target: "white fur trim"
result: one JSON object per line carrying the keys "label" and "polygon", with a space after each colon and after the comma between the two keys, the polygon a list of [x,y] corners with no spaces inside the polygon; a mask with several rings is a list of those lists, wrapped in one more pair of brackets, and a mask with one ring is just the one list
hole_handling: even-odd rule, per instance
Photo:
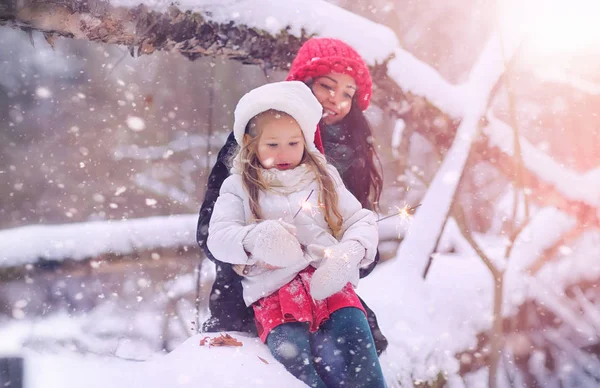
{"label": "white fur trim", "polygon": [[246,126],[251,119],[261,113],[273,109],[287,113],[296,120],[301,128],[309,150],[315,150],[314,139],[317,126],[322,116],[322,107],[308,86],[299,81],[284,81],[264,85],[250,91],[241,98],[236,107],[234,114],[234,134],[237,144],[242,145]]}

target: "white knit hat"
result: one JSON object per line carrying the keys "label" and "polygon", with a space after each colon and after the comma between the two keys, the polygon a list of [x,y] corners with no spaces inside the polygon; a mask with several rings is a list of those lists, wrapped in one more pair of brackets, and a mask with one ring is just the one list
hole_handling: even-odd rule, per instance
{"label": "white knit hat", "polygon": [[284,81],[264,85],[250,91],[241,98],[236,107],[234,114],[234,134],[237,144],[242,145],[246,126],[252,118],[261,113],[272,109],[287,113],[296,120],[303,132],[307,148],[312,151],[316,150],[314,139],[317,126],[322,116],[322,107],[308,86],[299,81]]}

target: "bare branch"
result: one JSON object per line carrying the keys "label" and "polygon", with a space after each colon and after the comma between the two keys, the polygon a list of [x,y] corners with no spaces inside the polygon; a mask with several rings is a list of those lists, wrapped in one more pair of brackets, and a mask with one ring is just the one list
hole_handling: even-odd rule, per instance
{"label": "bare branch", "polygon": [[465,220],[464,211],[460,204],[455,203],[452,210],[452,214],[458,226],[461,233],[480,257],[484,263],[488,268],[492,274],[495,281],[503,276],[503,272],[496,268],[492,261],[474,239],[471,234],[467,229]]}
{"label": "bare branch", "polygon": [[[509,239],[509,244],[506,250],[505,255],[505,260],[509,260],[516,241],[518,237],[528,224],[530,223],[531,219],[527,217],[526,218],[515,230],[514,230]],[[517,206],[519,205],[515,205],[515,209]]]}
{"label": "bare branch", "polygon": [[557,240],[554,245],[547,249],[537,258],[535,262],[528,266],[525,272],[531,276],[535,276],[540,269],[559,253],[560,248],[564,245],[575,240],[581,236],[583,232],[582,228],[578,225],[575,225],[572,229],[567,232],[562,238]]}

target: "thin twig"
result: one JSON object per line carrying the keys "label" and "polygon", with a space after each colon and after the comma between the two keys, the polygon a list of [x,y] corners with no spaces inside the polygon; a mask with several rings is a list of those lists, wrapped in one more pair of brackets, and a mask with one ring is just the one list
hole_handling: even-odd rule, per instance
{"label": "thin twig", "polygon": [[[529,210],[529,199],[525,189],[524,174],[524,166],[521,143],[520,140],[520,133],[516,113],[516,104],[513,86],[512,87],[511,79],[513,63],[511,61],[505,63],[505,71],[506,75],[505,79],[507,90],[509,109],[509,118],[514,131],[513,146],[514,155],[517,162],[517,184],[523,193],[525,216],[526,221],[530,217]],[[518,206],[518,193],[515,189],[515,198],[513,219],[516,219],[516,214]],[[516,54],[512,59],[517,58]]]}
{"label": "thin twig", "polygon": [[460,205],[456,204],[453,210],[453,215],[461,233],[480,257],[484,263],[488,268],[492,274],[495,280],[502,276],[502,271],[496,268],[492,261],[474,239],[466,228],[464,217],[464,213]]}
{"label": "thin twig", "polygon": [[204,258],[201,258],[200,262],[199,262],[197,267],[196,286],[195,312],[195,321],[196,333],[200,333],[200,324],[199,320],[200,316],[200,302],[201,280],[201,273],[202,265]]}
{"label": "thin twig", "polygon": [[515,63],[519,57],[519,52],[523,45],[523,39],[519,42],[519,46],[511,58],[507,60],[504,48],[504,42],[499,25],[496,20],[497,27],[505,70],[503,77],[507,91],[509,114],[510,125],[513,129],[513,151],[517,164],[517,183],[514,191],[513,216],[512,214],[513,225],[517,223],[517,216],[519,204],[519,188],[523,194],[525,217],[523,224],[511,236],[511,245],[505,257],[507,259],[517,237],[528,223],[530,218],[529,205],[529,198],[525,188],[524,175],[524,163],[520,138],[520,133],[516,111],[516,101],[515,94],[512,83],[512,72]]}
{"label": "thin twig", "polygon": [[[457,206],[458,200],[458,195],[459,191],[462,187],[465,176],[465,172],[467,168],[472,162],[474,155],[474,150],[472,146],[468,151],[469,153],[464,167],[461,171],[458,183],[452,195],[449,208],[445,215],[444,223],[439,231],[434,248],[433,252],[430,251],[429,260],[423,272],[423,279],[425,279],[433,261],[433,255],[437,249],[437,247],[440,241],[446,225],[453,210],[454,207]],[[477,137],[481,132],[483,123],[482,123],[481,119],[478,125]],[[464,214],[463,219],[464,221]],[[465,229],[466,232],[466,226]]]}
{"label": "thin twig", "polygon": [[518,237],[529,223],[530,223],[531,219],[527,218],[523,221],[523,222],[512,234],[510,238],[510,242],[505,253],[505,260],[509,260],[510,256],[515,245],[515,243]]}
{"label": "thin twig", "polygon": [[571,229],[559,239],[549,248],[545,249],[543,253],[536,259],[536,261],[528,266],[525,272],[530,276],[534,277],[537,273],[545,264],[550,262],[558,257],[560,257],[559,252],[561,246],[569,244],[580,238],[584,231],[578,226],[580,225],[576,225]]}
{"label": "thin twig", "polygon": [[450,211],[447,215],[443,225],[441,229],[441,231],[438,235],[434,247],[435,245],[434,251],[429,256],[427,264],[424,270],[422,275],[423,279],[427,279],[426,278],[431,266],[434,259],[434,255],[436,252],[440,243],[443,234],[448,222],[450,213]]}

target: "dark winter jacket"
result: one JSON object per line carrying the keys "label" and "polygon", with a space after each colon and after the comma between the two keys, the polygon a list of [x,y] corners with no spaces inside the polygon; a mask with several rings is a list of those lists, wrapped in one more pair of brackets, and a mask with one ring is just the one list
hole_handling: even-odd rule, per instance
{"label": "dark winter jacket", "polygon": [[[242,331],[256,334],[253,309],[245,305],[242,294],[241,277],[233,271],[231,264],[218,261],[207,248],[206,242],[208,235],[209,224],[214,205],[218,197],[222,183],[229,176],[228,159],[238,146],[237,145],[232,132],[218,154],[217,161],[209,176],[206,191],[205,198],[200,210],[197,232],[197,239],[198,243],[208,258],[216,264],[216,276],[210,296],[209,305],[211,316],[203,325],[203,330],[208,332],[225,331]],[[375,315],[361,299],[364,307],[368,314],[368,319],[375,341],[376,347],[379,355],[387,346],[387,341],[379,329]],[[379,254],[377,254],[373,263],[368,268],[362,269],[360,274],[361,278],[368,275],[373,269],[379,259]]]}

